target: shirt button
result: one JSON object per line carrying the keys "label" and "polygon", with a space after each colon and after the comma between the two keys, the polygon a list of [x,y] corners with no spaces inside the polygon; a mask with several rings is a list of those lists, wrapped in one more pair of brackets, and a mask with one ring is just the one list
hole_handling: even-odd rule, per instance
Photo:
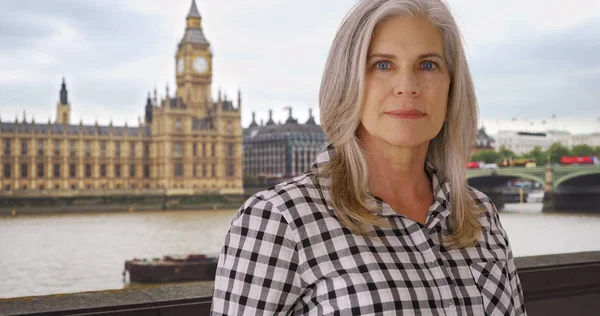
{"label": "shirt button", "polygon": [[449,304],[448,308],[453,312],[456,311],[456,306],[453,304]]}
{"label": "shirt button", "polygon": [[436,257],[434,254],[429,254],[428,257],[429,262],[435,262],[437,258]]}

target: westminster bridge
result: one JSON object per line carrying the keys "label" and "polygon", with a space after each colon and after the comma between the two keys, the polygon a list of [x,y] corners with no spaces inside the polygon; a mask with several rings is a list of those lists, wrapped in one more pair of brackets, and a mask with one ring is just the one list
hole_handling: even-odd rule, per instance
{"label": "westminster bridge", "polygon": [[492,169],[471,169],[467,171],[467,178],[470,185],[489,195],[497,205],[504,205],[502,192],[507,182],[514,179],[528,179],[541,184],[544,189],[544,211],[600,211],[600,166],[590,166],[580,165],[578,166],[550,166],[529,168],[519,167]]}

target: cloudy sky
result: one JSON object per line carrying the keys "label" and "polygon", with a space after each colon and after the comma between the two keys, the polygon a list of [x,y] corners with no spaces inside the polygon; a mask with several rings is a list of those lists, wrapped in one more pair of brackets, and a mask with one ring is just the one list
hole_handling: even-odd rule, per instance
{"label": "cloudy sky", "polygon": [[[166,86],[174,87],[176,46],[183,35],[191,0],[0,0],[0,114],[2,121],[21,119],[25,109],[28,121],[34,116],[36,122],[54,120],[61,78],[66,76],[73,121],[106,124],[112,119],[114,124],[136,124],[143,111],[147,93],[157,86],[159,95],[164,95]],[[481,120],[490,132],[502,129],[544,130],[550,128],[566,129],[574,133],[600,132],[600,0],[510,0],[496,1],[450,0],[450,5],[465,37],[469,61],[479,99]],[[241,87],[243,98],[242,125],[249,125],[252,111],[266,121],[269,109],[273,109],[276,122],[287,118],[286,106],[292,106],[299,121],[307,120],[309,107],[318,114],[318,91],[323,67],[331,41],[340,22],[357,0],[313,0],[293,1],[271,0],[195,0],[203,18],[204,33],[211,43],[214,55],[213,96],[220,88],[232,98]]]}

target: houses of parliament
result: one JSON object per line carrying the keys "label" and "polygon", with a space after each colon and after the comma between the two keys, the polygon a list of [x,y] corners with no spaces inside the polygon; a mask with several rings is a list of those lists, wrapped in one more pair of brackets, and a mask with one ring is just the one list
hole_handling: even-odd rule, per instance
{"label": "houses of parliament", "polygon": [[234,194],[243,193],[242,174],[242,157],[241,94],[238,90],[237,100],[229,100],[220,93],[215,99],[211,95],[211,88],[213,68],[211,47],[203,31],[201,16],[193,0],[186,21],[186,28],[175,55],[176,89],[171,96],[167,88],[165,99],[149,94],[144,110],[144,119],[137,126],[89,125],[72,122],[71,107],[84,106],[69,102],[67,83],[63,80],[57,104],[55,121],[39,122],[22,120],[0,121],[0,192],[11,194],[17,192],[44,192],[51,195],[55,192],[85,192],[89,190],[133,190],[138,191],[158,189],[187,194],[205,193]]}

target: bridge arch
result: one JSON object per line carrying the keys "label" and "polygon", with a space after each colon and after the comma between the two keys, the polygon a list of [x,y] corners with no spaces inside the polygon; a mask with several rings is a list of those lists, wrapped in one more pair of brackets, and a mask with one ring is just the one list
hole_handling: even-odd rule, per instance
{"label": "bridge arch", "polygon": [[598,174],[600,175],[600,167],[593,170],[589,170],[589,169],[584,171],[572,173],[564,176],[558,179],[553,183],[553,187],[555,191],[557,190],[558,186],[567,181],[578,177],[589,175],[593,175]]}

